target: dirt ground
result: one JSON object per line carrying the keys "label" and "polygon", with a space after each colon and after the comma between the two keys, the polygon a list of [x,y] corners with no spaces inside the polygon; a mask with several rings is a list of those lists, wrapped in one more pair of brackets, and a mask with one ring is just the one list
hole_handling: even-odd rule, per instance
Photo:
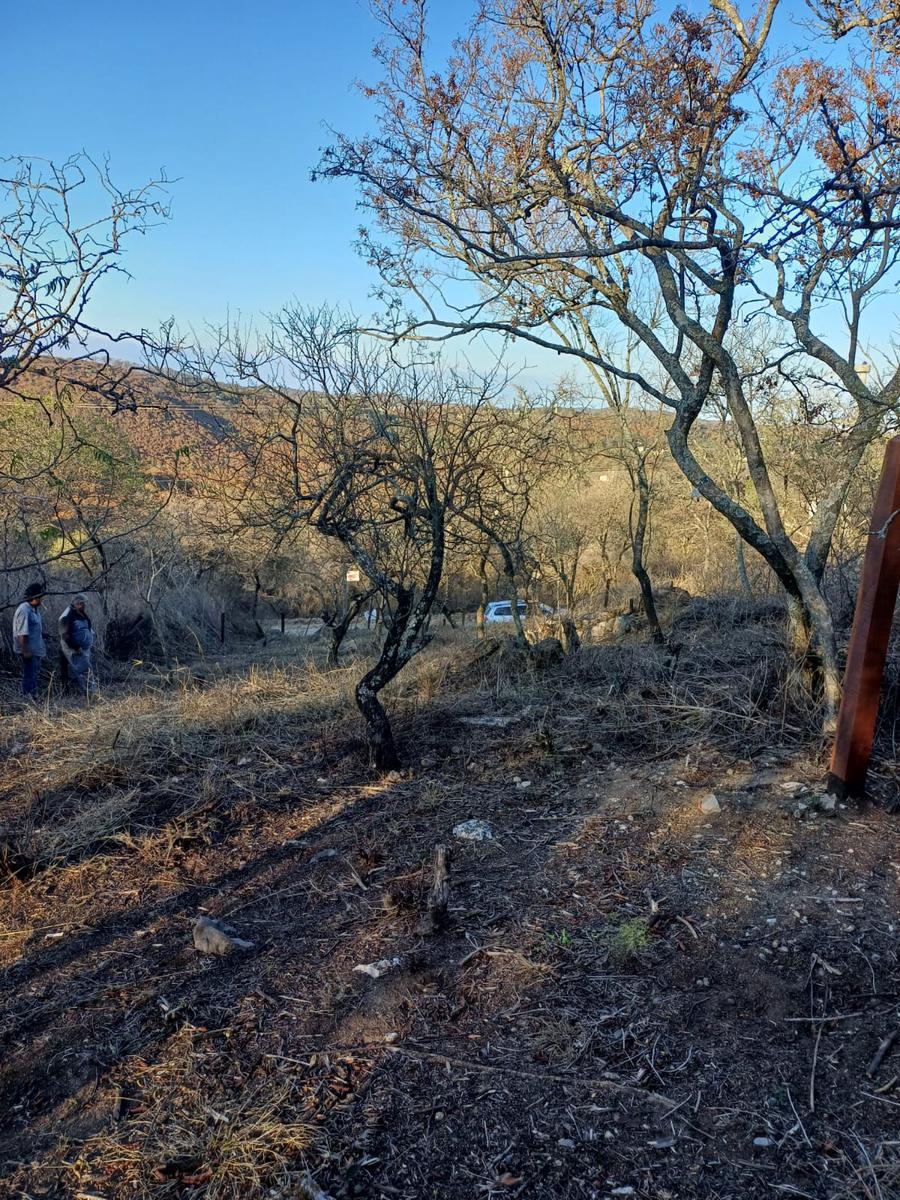
{"label": "dirt ground", "polygon": [[[348,694],[354,664],[329,676],[284,662],[235,672],[196,668],[137,694],[111,692],[92,709],[3,719],[0,816],[33,862],[3,884],[0,918],[0,1193],[21,1198],[227,1197],[606,1198],[900,1198],[900,838],[889,804],[819,811],[825,750],[789,707],[790,681],[774,634],[763,629],[719,649],[711,627],[686,632],[678,662],[651,647],[596,647],[538,675],[500,651],[485,658],[438,645],[390,699],[410,769],[382,780],[369,776]],[[453,846],[449,928],[435,935],[421,932],[436,843]],[[221,959],[194,950],[191,927],[200,914],[226,921],[252,945]],[[490,840],[462,841],[452,830],[470,817],[490,823]],[[896,762],[876,771],[876,789],[888,803],[897,792]]]}

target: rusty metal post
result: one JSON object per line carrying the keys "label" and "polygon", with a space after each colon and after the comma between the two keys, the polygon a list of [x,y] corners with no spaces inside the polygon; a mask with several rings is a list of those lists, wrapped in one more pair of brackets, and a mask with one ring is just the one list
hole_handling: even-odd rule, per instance
{"label": "rusty metal post", "polygon": [[899,435],[888,442],[868,539],[847,658],[842,699],[828,779],[828,790],[842,798],[863,795],[874,736],[882,682],[894,611],[900,584],[900,439]]}

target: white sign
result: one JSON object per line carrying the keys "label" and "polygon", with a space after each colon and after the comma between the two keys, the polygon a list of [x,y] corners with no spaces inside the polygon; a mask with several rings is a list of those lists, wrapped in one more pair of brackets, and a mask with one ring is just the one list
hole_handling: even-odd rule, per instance
{"label": "white sign", "polygon": [[349,583],[357,583],[361,581],[361,572],[359,568],[349,568],[346,573],[346,581]]}

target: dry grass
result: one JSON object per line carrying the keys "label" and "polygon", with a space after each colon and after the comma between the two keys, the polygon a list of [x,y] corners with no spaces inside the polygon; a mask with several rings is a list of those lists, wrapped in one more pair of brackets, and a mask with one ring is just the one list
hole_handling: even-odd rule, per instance
{"label": "dry grass", "polygon": [[869,1149],[857,1138],[858,1152],[858,1162],[846,1163],[846,1177],[834,1188],[832,1200],[900,1200],[900,1160],[893,1151],[896,1147],[877,1146]]}
{"label": "dry grass", "polygon": [[194,1045],[196,1031],[187,1025],[176,1034],[164,1063],[137,1065],[127,1084],[130,1095],[137,1095],[135,1114],[113,1133],[96,1134],[77,1147],[71,1147],[63,1165],[63,1182],[76,1195],[85,1195],[100,1187],[126,1188],[135,1198],[181,1195],[186,1187],[202,1187],[205,1200],[247,1200],[288,1179],[289,1172],[298,1166],[303,1155],[313,1145],[315,1131],[309,1123],[295,1119],[299,1100],[290,1084],[267,1080],[249,1084],[237,1095],[224,1091],[215,1074],[221,1069],[219,1057]]}
{"label": "dry grass", "polygon": [[7,720],[0,736],[0,746],[6,753],[5,767],[0,770],[0,798],[7,795],[6,818],[23,850],[42,868],[78,857],[112,840],[129,846],[149,838],[157,822],[176,821],[159,836],[160,847],[184,834],[184,821],[196,821],[228,791],[248,752],[264,763],[267,753],[277,767],[287,747],[308,738],[312,726],[319,742],[346,740],[354,674],[350,667],[326,673],[310,662],[294,666],[252,667],[244,673],[207,683],[181,671],[175,687],[156,686],[103,699],[86,712],[72,709],[39,710]]}

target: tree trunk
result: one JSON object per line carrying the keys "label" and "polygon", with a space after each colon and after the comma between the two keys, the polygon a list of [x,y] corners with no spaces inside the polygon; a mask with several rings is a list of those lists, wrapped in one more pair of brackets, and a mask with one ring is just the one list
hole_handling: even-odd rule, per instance
{"label": "tree trunk", "polygon": [[262,641],[264,645],[268,643],[265,632],[258,618],[258,611],[259,599],[262,588],[262,584],[258,574],[254,572],[254,594],[251,614],[257,633],[258,639]]}
{"label": "tree trunk", "polygon": [[661,628],[656,608],[651,581],[644,562],[645,541],[649,510],[649,487],[642,470],[638,473],[637,504],[637,520],[632,526],[632,571],[639,585],[645,614],[655,643],[665,645],[665,637]]}
{"label": "tree trunk", "polygon": [[789,640],[792,652],[799,662],[805,687],[815,701],[823,705],[823,732],[827,734],[834,731],[840,704],[842,680],[832,619],[826,602],[812,580],[803,598],[788,597]]}
{"label": "tree trunk", "polygon": [[489,596],[486,568],[486,557],[482,556],[479,560],[480,600],[476,615],[476,635],[479,641],[485,639],[485,612]]}
{"label": "tree trunk", "polygon": [[378,691],[369,679],[373,672],[369,672],[357,686],[355,693],[356,703],[366,723],[370,761],[370,765],[380,773],[399,769],[401,764],[389,719],[378,697]]}
{"label": "tree trunk", "polygon": [[510,600],[512,618],[515,630],[515,640],[520,646],[527,647],[527,641],[521,616],[518,605],[518,594],[514,576],[511,574],[507,574],[508,590],[507,594]]}
{"label": "tree trunk", "polygon": [[331,635],[326,665],[331,668],[338,667],[340,648],[351,624],[357,617],[363,606],[370,598],[371,594],[354,597],[356,598],[349,602],[340,619],[332,622],[326,622],[330,625]]}
{"label": "tree trunk", "polygon": [[823,704],[824,732],[829,733],[834,728],[840,703],[841,676],[832,619],[825,599],[818,585],[815,567],[811,568],[785,535],[778,510],[764,487],[756,489],[768,527],[766,531],[760,528],[747,511],[717,486],[703,470],[690,449],[688,436],[695,412],[679,410],[667,435],[674,458],[688,479],[713,506],[729,520],[745,541],[760,553],[784,587],[792,610],[803,612],[802,619],[791,617],[795,644],[809,646],[810,639],[805,633],[815,636],[821,658],[819,679]]}
{"label": "tree trunk", "polygon": [[737,572],[741,593],[744,598],[748,600],[752,598],[752,591],[747,573],[744,546],[744,542],[740,534],[735,532],[735,551]]}
{"label": "tree trunk", "polygon": [[[432,539],[428,575],[416,601],[416,586],[404,586],[395,582],[390,590],[395,602],[378,661],[361,679],[356,688],[356,703],[366,723],[371,765],[376,771],[383,772],[399,769],[401,763],[388,717],[378,698],[380,691],[392,681],[415,654],[429,642],[428,626],[441,582],[445,551],[444,510],[432,510]],[[377,571],[368,567],[370,578],[377,575]]]}

